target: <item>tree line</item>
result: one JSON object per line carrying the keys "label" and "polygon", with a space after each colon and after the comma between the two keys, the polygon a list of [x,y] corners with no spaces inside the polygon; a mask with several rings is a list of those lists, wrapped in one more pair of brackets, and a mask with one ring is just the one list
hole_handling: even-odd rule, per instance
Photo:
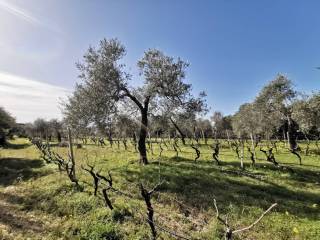
{"label": "tree line", "polygon": [[[286,142],[288,147],[293,154],[298,154],[299,150],[297,139],[305,139],[309,144],[311,140],[316,140],[317,147],[320,134],[320,96],[319,92],[308,95],[300,93],[294,89],[293,83],[284,75],[278,75],[264,86],[253,101],[241,105],[236,113],[232,115],[225,116],[219,111],[214,112],[210,118],[206,117],[209,110],[206,101],[206,93],[201,91],[197,97],[192,92],[192,85],[186,82],[188,63],[179,58],[173,58],[156,49],[148,49],[137,63],[140,76],[144,81],[142,86],[136,87],[131,82],[132,76],[121,61],[127,52],[124,46],[118,39],[103,39],[97,48],[90,47],[77,65],[80,80],[71,96],[63,104],[63,120],[59,121],[55,119],[49,120],[38,119],[33,123],[24,125],[24,133],[30,136],[48,139],[55,137],[60,143],[66,135],[63,130],[69,125],[76,134],[76,138],[85,139],[90,136],[98,142],[100,138],[105,138],[109,141],[131,138],[137,145],[141,163],[148,164],[146,142],[148,138],[180,138],[184,145],[187,138],[202,139],[214,138],[219,139],[237,139],[242,140],[251,139],[253,149],[257,141],[276,139]],[[7,113],[7,117],[2,117],[3,121],[0,125],[0,135],[4,140],[13,125],[6,124],[15,120]]]}

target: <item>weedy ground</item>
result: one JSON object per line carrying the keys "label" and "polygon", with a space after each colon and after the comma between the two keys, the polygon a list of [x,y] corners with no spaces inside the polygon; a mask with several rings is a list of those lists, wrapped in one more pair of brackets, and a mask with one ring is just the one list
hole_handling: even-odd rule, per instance
{"label": "weedy ground", "polygon": [[[200,147],[201,157],[194,162],[195,152],[188,143],[186,147],[179,143],[181,151],[177,157],[171,145],[167,148],[163,145],[164,150],[160,158],[158,144],[153,144],[154,154],[149,150],[150,165],[144,166],[139,165],[138,155],[132,146],[126,151],[122,145],[100,147],[90,143],[79,149],[74,148],[77,167],[77,176],[85,190],[79,191],[70,183],[64,172],[59,172],[56,165],[43,163],[37,150],[27,139],[16,139],[11,142],[11,148],[0,149],[0,239],[152,239],[145,217],[146,207],[140,195],[138,185],[142,183],[151,190],[159,181],[165,181],[152,198],[155,214],[155,223],[162,228],[191,239],[223,239],[224,227],[216,220],[213,200],[215,198],[222,217],[228,217],[228,222],[236,229],[252,224],[273,202],[279,205],[265,216],[253,229],[234,236],[235,239],[320,239],[320,158],[313,143],[309,156],[302,155],[303,165],[299,165],[298,159],[279,143],[275,156],[280,165],[292,168],[293,172],[285,168],[280,169],[267,162],[261,152],[257,149],[258,160],[255,167],[251,167],[248,153],[245,152],[245,170],[240,172],[240,161],[225,141],[220,147],[220,167],[212,160],[212,139],[206,146],[203,142]],[[131,197],[109,192],[114,208],[113,212],[106,208],[100,190],[98,197],[93,196],[92,177],[80,168],[82,164],[85,168],[87,163],[93,165],[105,175],[110,170],[113,178],[114,187],[131,195]],[[174,239],[174,237],[158,228],[158,239]],[[53,147],[54,151],[66,157],[68,148]],[[303,151],[305,144],[300,143]]]}

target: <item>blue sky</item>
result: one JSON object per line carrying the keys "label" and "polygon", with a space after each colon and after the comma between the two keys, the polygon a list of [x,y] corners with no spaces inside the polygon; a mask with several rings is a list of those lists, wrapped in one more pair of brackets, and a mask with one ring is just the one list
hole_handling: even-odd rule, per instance
{"label": "blue sky", "polygon": [[[308,92],[320,90],[320,71],[315,68],[320,65],[320,1],[276,0],[261,1],[251,0],[221,0],[213,1],[180,0],[146,1],[68,0],[0,0],[0,102],[21,122],[31,121],[38,116],[48,118],[61,116],[58,106],[59,99],[72,91],[78,75],[75,62],[79,61],[89,45],[96,45],[103,38],[118,38],[127,47],[127,55],[124,60],[130,72],[134,75],[133,84],[138,85],[143,81],[137,74],[136,62],[147,48],[159,48],[169,55],[178,56],[191,63],[187,75],[187,81],[193,84],[195,93],[205,89],[208,95],[208,103],[212,111],[219,110],[226,114],[235,112],[241,104],[252,100],[264,84],[275,77],[277,73],[284,73],[294,82],[298,90]],[[43,97],[44,87],[47,91]]]}

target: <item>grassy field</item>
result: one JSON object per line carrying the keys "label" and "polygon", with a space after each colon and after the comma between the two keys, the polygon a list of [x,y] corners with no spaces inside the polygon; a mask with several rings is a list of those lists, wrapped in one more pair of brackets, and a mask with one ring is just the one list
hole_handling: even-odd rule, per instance
{"label": "grassy field", "polygon": [[[216,165],[211,156],[212,152],[210,145],[201,144],[201,157],[195,162],[195,152],[189,145],[182,147],[178,157],[174,151],[165,147],[160,159],[158,155],[160,149],[154,144],[154,156],[149,152],[150,165],[144,166],[139,165],[138,156],[130,144],[129,151],[125,151],[122,145],[99,147],[93,144],[88,144],[79,149],[74,148],[77,167],[77,175],[85,191],[76,191],[64,173],[60,173],[55,164],[45,164],[40,158],[40,153],[27,139],[16,139],[11,142],[11,148],[0,150],[0,239],[151,239],[150,229],[145,219],[146,207],[140,194],[138,184],[142,183],[150,190],[160,181],[165,181],[153,196],[152,201],[155,212],[155,223],[163,229],[169,230],[190,239],[223,239],[224,227],[216,220],[213,199],[216,199],[221,216],[228,216],[228,222],[236,229],[252,224],[273,202],[279,205],[265,216],[253,229],[234,236],[234,239],[320,239],[320,157],[312,153],[316,150],[311,148],[311,155],[303,156],[301,167],[296,157],[279,145],[275,156],[280,165],[292,168],[293,172],[275,167],[265,160],[261,152],[257,151],[258,160],[255,168],[251,168],[246,151],[245,170],[240,172],[240,161],[225,142],[220,150],[221,166]],[[109,169],[112,173],[114,186],[132,197],[110,192],[110,197],[115,208],[113,212],[105,207],[101,192],[98,197],[93,196],[92,177],[80,168],[88,163],[92,164],[105,175]],[[159,239],[175,239],[158,228]],[[66,156],[68,148],[53,147],[54,151]]]}

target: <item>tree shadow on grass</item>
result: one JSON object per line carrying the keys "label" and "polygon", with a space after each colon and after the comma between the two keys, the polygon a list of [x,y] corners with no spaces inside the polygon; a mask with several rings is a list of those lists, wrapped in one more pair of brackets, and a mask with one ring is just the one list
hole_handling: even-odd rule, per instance
{"label": "tree shadow on grass", "polygon": [[0,185],[2,186],[6,186],[11,185],[18,181],[23,181],[27,180],[31,178],[36,178],[47,174],[47,172],[45,171],[36,171],[44,165],[42,160],[36,159],[14,158],[1,158],[0,161]]}
{"label": "tree shadow on grass", "polygon": [[[19,205],[19,209],[22,211],[31,211],[36,209],[39,210],[39,209],[53,215],[64,216],[60,214],[59,208],[55,202],[50,199],[51,198],[45,199],[49,196],[42,195],[42,193],[39,194],[38,191],[35,195],[33,192],[30,192],[26,195],[20,196],[22,195],[15,194],[8,192],[0,192],[0,202],[1,204],[1,200],[8,203],[15,205]],[[46,209],[42,209],[41,205],[39,205],[39,202],[43,201],[44,200],[48,201],[48,205],[50,205],[50,208]],[[58,189],[62,189],[64,187],[62,187]],[[52,199],[54,196],[53,194]]]}
{"label": "tree shadow on grass", "polygon": [[[285,168],[280,168],[266,161],[263,161],[256,163],[254,168],[253,168],[247,164],[245,164],[246,168],[250,170],[250,169],[254,169],[254,170],[271,172],[276,173],[288,173],[288,178],[295,181],[307,183],[313,183],[320,182],[320,172],[316,170],[314,170],[306,169],[305,166],[295,165],[290,165],[290,170],[287,168],[289,164],[284,164],[280,163],[280,167],[281,166]],[[240,170],[240,162],[224,162],[223,161],[222,166],[231,166]]]}
{"label": "tree shadow on grass", "polygon": [[8,143],[5,145],[6,150],[7,149],[16,149],[14,150],[24,149],[32,145],[31,143],[16,144]]}
{"label": "tree shadow on grass", "polygon": [[24,216],[25,214],[22,212],[18,211],[11,206],[7,206],[7,205],[0,202],[0,223],[10,227],[12,230],[17,231],[31,231],[36,233],[40,233],[43,232],[43,223],[28,217]]}
{"label": "tree shadow on grass", "polygon": [[[211,162],[201,162],[195,163],[190,159],[176,157],[161,162],[161,178],[168,182],[159,190],[162,192],[174,193],[179,200],[192,207],[205,210],[213,207],[213,197],[225,208],[230,204],[238,206],[246,206],[257,207],[265,209],[273,203],[277,202],[279,206],[277,207],[278,211],[285,212],[287,211],[296,216],[308,218],[314,220],[318,220],[320,215],[320,209],[312,206],[314,204],[319,202],[319,195],[302,191],[294,191],[271,181],[254,179],[244,176],[237,176],[224,172],[218,167]],[[159,173],[158,162],[153,162],[141,171],[138,169],[129,169],[121,173],[125,177],[130,181],[142,181],[148,182],[155,185],[159,178]],[[239,164],[235,161],[234,164]]]}

